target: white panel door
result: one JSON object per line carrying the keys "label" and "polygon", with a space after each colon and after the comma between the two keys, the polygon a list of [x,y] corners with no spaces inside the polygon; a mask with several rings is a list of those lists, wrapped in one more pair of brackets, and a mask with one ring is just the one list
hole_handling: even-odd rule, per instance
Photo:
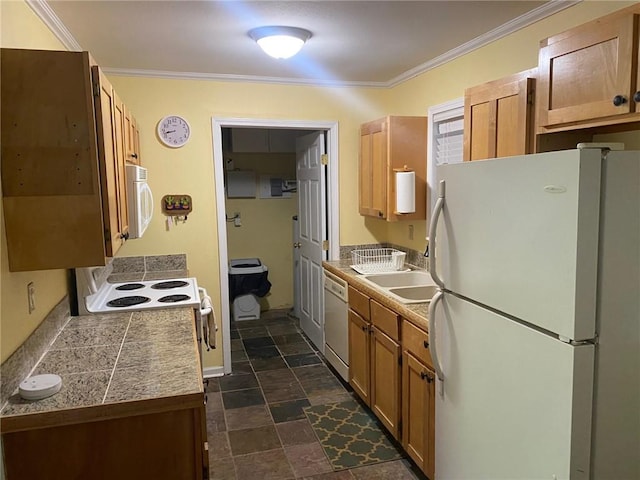
{"label": "white panel door", "polygon": [[589,479],[591,409],[593,384],[594,345],[572,346],[450,294],[445,294],[442,303],[436,304],[436,349],[445,380],[436,383],[435,426],[435,479],[440,480],[476,480]]}
{"label": "white panel door", "polygon": [[570,339],[589,339],[595,337],[595,315],[601,160],[600,150],[569,150],[565,151],[456,164],[437,167],[438,178],[446,182],[444,209],[438,223],[436,238],[436,257],[437,269],[447,289]]}
{"label": "white panel door", "polygon": [[300,293],[300,324],[303,331],[320,351],[324,352],[323,274],[322,262],[326,257],[322,242],[327,239],[326,218],[326,174],[325,167],[322,163],[322,156],[325,152],[324,132],[317,132],[296,138],[297,175],[299,208],[300,277],[301,284]]}

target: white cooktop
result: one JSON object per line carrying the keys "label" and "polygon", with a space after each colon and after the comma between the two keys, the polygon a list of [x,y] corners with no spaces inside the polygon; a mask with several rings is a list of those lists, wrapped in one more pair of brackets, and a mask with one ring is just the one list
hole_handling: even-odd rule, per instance
{"label": "white cooktop", "polygon": [[181,307],[186,306],[200,307],[200,299],[196,277],[148,281],[139,281],[116,283],[104,283],[96,293],[85,297],[85,305],[89,313],[98,313]]}

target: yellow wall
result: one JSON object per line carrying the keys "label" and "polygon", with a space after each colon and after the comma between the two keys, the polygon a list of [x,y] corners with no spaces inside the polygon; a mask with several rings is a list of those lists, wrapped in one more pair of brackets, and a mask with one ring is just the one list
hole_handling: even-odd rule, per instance
{"label": "yellow wall", "polygon": [[[617,10],[624,8],[638,2],[592,1],[585,1],[492,43],[399,85],[391,90],[389,100],[390,114],[409,115],[427,115],[428,107],[463,97],[465,88],[479,84],[525,70],[536,67],[538,63],[539,42],[543,39]],[[424,248],[427,229],[426,222],[416,222],[413,242],[408,241],[408,227],[402,223],[391,224],[388,233],[389,242],[411,247],[419,251]],[[626,135],[626,149],[632,149],[631,137],[638,138],[637,134]]]}
{"label": "yellow wall", "polygon": [[[341,244],[381,242],[385,240],[386,226],[383,221],[370,227],[358,213],[356,180],[359,139],[358,132],[360,123],[385,115],[388,91],[380,89],[330,88],[190,80],[177,80],[111,76],[111,80],[117,92],[134,114],[140,126],[142,163],[149,168],[149,183],[156,198],[175,192],[189,194],[193,196],[193,211],[187,222],[167,231],[158,209],[144,237],[130,241],[119,251],[120,256],[186,253],[189,270],[210,293],[219,319],[221,310],[221,301],[218,289],[219,275],[217,222],[212,141],[212,118],[263,118],[282,120],[339,121],[340,214]],[[155,132],[158,121],[167,114],[181,114],[188,120],[192,129],[191,141],[182,149],[170,149],[162,146],[157,139]],[[222,365],[221,349],[205,353],[205,366]],[[289,222],[285,228],[290,232]]]}
{"label": "yellow wall", "polygon": [[[168,193],[187,193],[193,196],[194,210],[187,222],[167,231],[158,207],[153,221],[143,239],[131,240],[119,251],[121,256],[186,253],[191,272],[212,296],[216,312],[220,312],[221,298],[217,288],[219,275],[217,223],[214,184],[211,117],[330,121],[339,123],[340,243],[344,245],[387,241],[418,250],[424,249],[425,222],[414,222],[414,239],[409,241],[407,222],[392,224],[374,219],[366,219],[357,213],[357,188],[358,128],[361,123],[389,114],[426,115],[429,106],[463,96],[464,88],[536,66],[539,40],[635,2],[596,2],[586,1],[540,22],[391,89],[341,88],[244,83],[109,76],[116,90],[140,123],[142,163],[149,168],[150,184],[157,199]],[[176,150],[163,147],[156,139],[155,131],[158,120],[168,114],[185,115],[192,127],[192,139],[185,147]],[[50,46],[45,39],[38,40],[42,45],[33,45],[34,32],[45,28],[36,21],[23,3],[10,3],[13,15],[25,25],[19,28],[9,27],[19,46],[44,48]],[[2,291],[3,329],[5,310],[5,292],[7,281],[17,284],[8,312],[15,316],[25,303],[26,277],[6,273],[6,254],[3,252]],[[62,273],[52,274],[36,273],[25,276],[36,280],[36,288],[54,291],[54,296],[61,297]],[[205,366],[222,365],[221,350],[215,350],[205,357]],[[23,335],[11,329],[7,343],[10,347],[19,344]],[[18,317],[17,326],[26,322]],[[2,2],[3,12],[8,2]],[[3,30],[8,22],[3,18]]]}
{"label": "yellow wall", "polygon": [[[227,244],[228,258],[258,258],[269,268],[268,277],[272,286],[269,294],[261,299],[261,310],[277,308],[289,308],[293,306],[293,277],[292,216],[297,214],[298,194],[292,194],[290,198],[261,198],[257,192],[255,198],[226,198],[226,212],[230,219],[237,212],[241,214],[241,226],[236,227],[233,222],[227,222]],[[227,153],[225,159],[232,158],[236,169],[253,171],[256,175],[256,182],[260,182],[259,175],[265,174],[284,179],[296,179],[295,154]]]}
{"label": "yellow wall", "polygon": [[[5,236],[3,212],[0,207],[0,262],[1,266],[0,289],[0,362],[4,361],[22,344],[66,293],[66,274],[64,270],[58,270],[15,273],[9,272],[8,267],[7,245]],[[0,45],[5,48],[64,49],[62,45],[24,2],[11,2],[1,1],[0,6]],[[27,287],[28,282],[33,282],[36,290],[36,311],[28,314]]]}

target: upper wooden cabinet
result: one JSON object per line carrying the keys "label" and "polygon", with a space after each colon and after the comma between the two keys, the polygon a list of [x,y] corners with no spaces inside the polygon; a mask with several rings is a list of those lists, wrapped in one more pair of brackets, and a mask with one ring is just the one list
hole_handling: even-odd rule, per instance
{"label": "upper wooden cabinet", "polygon": [[123,245],[128,235],[128,212],[126,202],[126,188],[124,146],[124,106],[107,79],[98,66],[93,66],[91,70],[94,87],[96,119],[100,176],[105,228],[106,256],[113,256],[118,249]]}
{"label": "upper wooden cabinet", "polygon": [[533,69],[480,85],[465,89],[464,119],[465,123],[463,155],[463,161],[477,160],[533,153],[534,149],[533,105],[536,70]]}
{"label": "upper wooden cabinet", "polygon": [[133,164],[141,165],[139,130],[138,124],[135,118],[129,109],[125,107],[124,112],[124,132],[125,154],[125,160]]}
{"label": "upper wooden cabinet", "polygon": [[[427,117],[417,117],[389,116],[362,125],[360,131],[359,197],[359,214],[393,221],[402,220],[426,220],[426,166],[427,144]],[[394,168],[402,169],[405,165],[416,173],[415,199],[416,211],[411,214],[399,214],[395,212],[395,178],[393,172]]]}
{"label": "upper wooden cabinet", "polygon": [[542,41],[539,55],[537,109],[538,133],[620,124],[640,121],[640,109],[639,30],[640,3],[598,19]]}
{"label": "upper wooden cabinet", "polygon": [[105,77],[87,52],[65,52],[10,49],[1,49],[1,123],[2,183],[4,214],[10,272],[104,265],[107,257],[113,257],[128,236],[124,159],[124,106]]}

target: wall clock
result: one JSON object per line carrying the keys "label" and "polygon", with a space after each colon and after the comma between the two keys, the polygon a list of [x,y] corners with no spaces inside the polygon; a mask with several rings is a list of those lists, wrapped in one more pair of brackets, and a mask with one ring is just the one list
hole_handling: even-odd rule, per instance
{"label": "wall clock", "polygon": [[160,141],[167,146],[173,148],[178,148],[184,146],[188,141],[190,137],[190,125],[183,117],[175,115],[163,117],[158,124],[157,131]]}

